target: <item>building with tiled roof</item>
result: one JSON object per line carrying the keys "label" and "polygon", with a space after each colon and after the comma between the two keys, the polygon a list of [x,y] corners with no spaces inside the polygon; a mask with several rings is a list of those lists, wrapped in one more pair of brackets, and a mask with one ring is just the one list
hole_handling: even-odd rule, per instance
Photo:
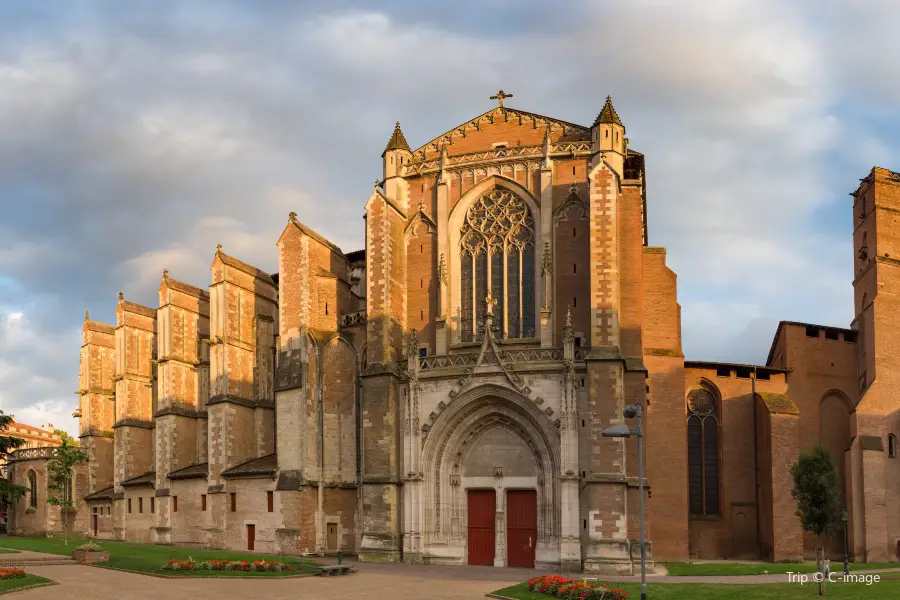
{"label": "building with tiled roof", "polygon": [[[853,195],[855,319],[847,328],[781,321],[764,366],[684,357],[676,275],[667,265],[667,249],[650,245],[647,198],[648,158],[631,147],[623,122],[608,96],[590,126],[506,106],[512,95],[499,91],[497,105],[414,148],[396,123],[381,157],[381,172],[364,197],[366,236],[348,253],[290,213],[276,245],[277,274],[269,274],[217,248],[212,250],[209,285],[188,285],[163,272],[154,307],[118,300],[115,325],[84,320],[78,393],[81,444],[91,458],[74,481],[76,528],[90,537],[294,554],[352,551],[363,560],[437,564],[470,564],[629,574],[641,555],[638,512],[640,484],[644,482],[649,559],[653,561],[700,559],[800,560],[812,555],[816,541],[804,534],[791,493],[791,466],[802,453],[824,444],[837,469],[848,526],[849,555],[856,560],[894,560],[900,536],[895,490],[900,489],[896,436],[900,429],[897,351],[893,343],[894,281],[900,261],[900,174],[875,168]],[[600,432],[622,421],[625,406],[644,406],[645,480],[639,481],[635,441],[606,440]],[[13,479],[43,493],[47,450],[25,449],[13,456]],[[13,511],[12,532],[26,534],[58,529],[54,514],[24,499]],[[842,535],[825,536],[829,555],[842,557]]]}

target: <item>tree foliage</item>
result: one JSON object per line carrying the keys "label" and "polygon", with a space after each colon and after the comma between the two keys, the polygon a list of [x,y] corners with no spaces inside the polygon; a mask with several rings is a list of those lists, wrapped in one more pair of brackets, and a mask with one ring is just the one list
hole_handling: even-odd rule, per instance
{"label": "tree foliage", "polygon": [[[2,435],[9,427],[13,421],[12,416],[5,415],[0,409],[0,462],[6,463],[11,453],[25,443],[23,439]],[[0,477],[0,509],[16,501],[25,494],[26,488],[22,486],[15,485],[7,479]]]}
{"label": "tree foliage", "polygon": [[60,436],[63,441],[68,441],[69,445],[78,446],[80,445],[79,439],[73,437],[65,431],[57,428],[52,432],[56,435]]}
{"label": "tree foliage", "polygon": [[801,520],[805,530],[819,536],[836,529],[841,523],[841,498],[838,473],[826,448],[819,443],[810,454],[801,454],[792,468],[794,483],[792,494],[797,503],[797,515]]}
{"label": "tree foliage", "polygon": [[67,519],[68,509],[74,507],[73,478],[73,470],[75,466],[87,462],[87,454],[77,446],[72,444],[64,438],[60,447],[56,448],[55,455],[47,462],[48,482],[48,488],[51,493],[48,497],[48,504],[60,506],[64,525],[65,542],[67,545],[68,524]]}

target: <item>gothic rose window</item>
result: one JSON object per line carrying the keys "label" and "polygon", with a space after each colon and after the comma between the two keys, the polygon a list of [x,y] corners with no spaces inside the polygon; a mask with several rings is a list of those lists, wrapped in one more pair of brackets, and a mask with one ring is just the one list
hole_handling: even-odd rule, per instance
{"label": "gothic rose window", "polygon": [[460,234],[461,283],[460,340],[466,342],[480,339],[485,315],[485,299],[489,294],[494,300],[494,326],[503,338],[530,338],[535,336],[535,242],[533,217],[525,201],[508,190],[495,188],[474,202],[468,209]]}
{"label": "gothic rose window", "polygon": [[718,422],[716,414],[716,403],[714,395],[709,390],[701,388],[692,391],[688,397],[689,418],[687,423],[688,451],[689,505],[691,514],[720,515],[719,489]]}

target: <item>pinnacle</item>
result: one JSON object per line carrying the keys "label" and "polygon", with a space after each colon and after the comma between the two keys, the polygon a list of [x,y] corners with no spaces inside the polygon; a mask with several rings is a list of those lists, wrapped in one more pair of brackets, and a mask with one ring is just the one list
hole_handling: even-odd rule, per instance
{"label": "pinnacle", "polygon": [[624,126],[612,104],[610,96],[606,96],[606,101],[601,111],[593,124],[596,125],[602,123],[610,123]]}
{"label": "pinnacle", "polygon": [[403,150],[410,152],[411,150],[400,128],[399,120],[395,125],[393,133],[386,147],[384,152],[392,150]]}

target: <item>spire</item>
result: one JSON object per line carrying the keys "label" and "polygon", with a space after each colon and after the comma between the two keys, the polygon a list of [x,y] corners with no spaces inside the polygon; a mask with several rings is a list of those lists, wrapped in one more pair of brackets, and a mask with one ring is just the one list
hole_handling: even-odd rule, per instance
{"label": "spire", "polygon": [[164,280],[168,280],[169,273],[168,269],[164,269],[162,275],[162,277]]}
{"label": "spire", "polygon": [[87,310],[85,310],[84,316],[84,320],[87,321],[90,319],[89,315],[89,311]]}
{"label": "spire", "polygon": [[593,125],[595,126],[601,123],[610,123],[624,126],[612,104],[610,96],[607,96],[605,104],[595,121]]}
{"label": "spire", "polygon": [[403,150],[410,152],[411,150],[402,132],[398,121],[395,125],[393,133],[387,145],[383,154],[392,150]]}
{"label": "spire", "polygon": [[118,294],[118,297],[119,301],[124,301],[124,293],[120,291]]}

